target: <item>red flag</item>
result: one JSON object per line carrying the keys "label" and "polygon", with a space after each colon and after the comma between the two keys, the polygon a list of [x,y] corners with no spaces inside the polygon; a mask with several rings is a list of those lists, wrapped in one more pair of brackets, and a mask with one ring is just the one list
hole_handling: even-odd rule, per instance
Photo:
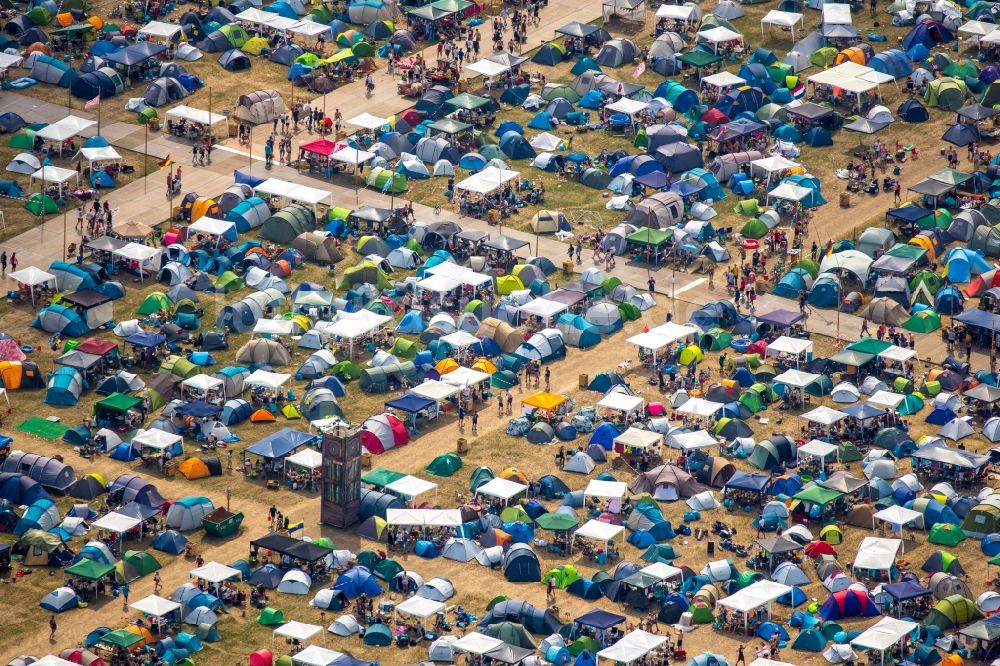
{"label": "red flag", "polygon": [[639,64],[635,69],[633,73],[633,78],[638,79],[646,70],[646,64],[644,60],[639,63]]}
{"label": "red flag", "polygon": [[90,100],[85,103],[85,109],[90,110],[99,107],[101,99],[100,93],[96,97]]}
{"label": "red flag", "polygon": [[616,93],[620,96],[624,95],[624,93],[625,93],[623,84],[620,81],[617,86]]}

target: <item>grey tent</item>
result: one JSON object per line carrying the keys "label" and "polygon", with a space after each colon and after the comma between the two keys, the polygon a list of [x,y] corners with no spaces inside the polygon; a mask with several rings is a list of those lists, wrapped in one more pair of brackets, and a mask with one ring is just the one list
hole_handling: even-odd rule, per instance
{"label": "grey tent", "polygon": [[439,159],[444,159],[453,164],[457,164],[461,158],[461,154],[459,150],[453,146],[445,139],[440,137],[425,137],[418,142],[414,150],[417,158],[426,163],[436,163]]}
{"label": "grey tent", "polygon": [[31,78],[41,82],[60,86],[66,88],[70,87],[73,81],[76,77],[76,72],[69,66],[54,58],[40,54],[35,60],[31,68]]}
{"label": "grey tent", "polygon": [[75,475],[72,467],[54,458],[25,452],[13,451],[4,461],[0,468],[0,472],[25,474],[45,487],[59,491],[66,491],[75,481]]}
{"label": "grey tent", "polygon": [[685,46],[683,41],[677,33],[673,32],[664,32],[656,38],[650,47],[649,54],[650,58],[666,58],[682,52]]}
{"label": "grey tent", "polygon": [[181,60],[191,62],[199,59],[204,56],[201,51],[193,45],[189,43],[183,43],[178,45],[175,51],[175,57]]}
{"label": "grey tent", "polygon": [[857,246],[857,250],[871,257],[875,257],[876,252],[883,252],[892,246],[895,242],[895,234],[889,229],[882,227],[869,227],[863,231],[858,240]]}
{"label": "grey tent", "polygon": [[1000,229],[993,227],[979,227],[975,229],[969,245],[972,249],[981,251],[985,255],[989,257],[996,257],[1000,256]]}
{"label": "grey tent", "polygon": [[304,49],[296,44],[286,43],[273,50],[268,57],[270,61],[285,66],[289,66],[300,56],[304,54]]}
{"label": "grey tent", "polygon": [[256,197],[252,197],[244,201],[235,205],[226,215],[226,220],[236,223],[237,231],[244,232],[258,228],[263,225],[271,215],[271,211],[267,204],[262,198]]}
{"label": "grey tent", "polygon": [[251,294],[239,301],[221,308],[217,317],[215,326],[220,329],[225,328],[238,333],[249,332],[261,317],[267,307],[283,303],[285,299],[282,293],[275,289],[266,289]]}
{"label": "grey tent", "polygon": [[142,97],[146,104],[150,106],[157,107],[166,105],[174,101],[182,99],[188,95],[187,89],[175,78],[165,77],[161,77],[152,82],[146,89]]}
{"label": "grey tent", "polygon": [[234,114],[239,119],[254,124],[268,123],[280,117],[285,110],[285,105],[281,94],[274,90],[259,90],[239,97]]}
{"label": "grey tent", "polygon": [[985,215],[976,209],[964,209],[954,216],[954,217],[947,230],[948,235],[951,239],[959,241],[963,243],[967,243],[971,240],[976,229],[984,226],[988,227],[991,226]]}
{"label": "grey tent", "polygon": [[634,209],[629,212],[624,221],[628,224],[638,227],[649,227],[657,229],[671,227],[681,221],[684,211],[684,204],[680,196],[672,192],[659,192],[639,202]]}
{"label": "grey tent", "polygon": [[325,236],[310,232],[299,234],[290,245],[304,255],[306,259],[325,265],[339,262],[343,257],[334,238],[330,236]]}
{"label": "grey tent", "polygon": [[635,43],[627,39],[614,39],[607,42],[602,46],[595,59],[598,64],[607,67],[616,68],[630,63],[639,55],[639,50]]}
{"label": "grey tent", "polygon": [[220,56],[219,61],[220,65],[228,71],[243,71],[251,69],[251,62],[249,56],[239,49],[234,48],[226,51]]}
{"label": "grey tent", "polygon": [[237,183],[229,187],[217,198],[216,202],[219,206],[220,211],[224,216],[238,204],[253,196],[253,189],[249,185]]}
{"label": "grey tent", "polygon": [[664,167],[674,173],[681,173],[692,169],[701,167],[703,163],[701,151],[694,145],[679,142],[661,146],[656,150],[655,157]]}
{"label": "grey tent", "polygon": [[314,210],[296,202],[281,209],[265,221],[260,230],[260,236],[266,240],[277,243],[286,244],[290,243],[301,234],[314,229],[316,223]]}

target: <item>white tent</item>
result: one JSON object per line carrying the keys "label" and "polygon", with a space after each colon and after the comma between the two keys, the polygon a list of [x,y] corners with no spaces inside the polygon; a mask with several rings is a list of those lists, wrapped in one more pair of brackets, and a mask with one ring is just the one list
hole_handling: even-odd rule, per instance
{"label": "white tent", "polygon": [[29,181],[29,191],[32,183],[37,180],[43,183],[51,183],[61,185],[71,180],[76,180],[77,185],[79,185],[79,174],[73,169],[69,169],[61,167],[47,165],[40,168],[31,174]]}
{"label": "white tent", "polygon": [[140,525],[142,520],[113,511],[94,521],[90,526],[96,529],[115,533],[119,535],[119,545],[123,549],[124,534]]}
{"label": "white tent", "polygon": [[696,6],[692,4],[675,5],[663,4],[656,10],[656,17],[671,20],[679,21],[688,24],[698,20],[700,12]]}
{"label": "white tent", "polygon": [[904,348],[893,345],[877,354],[878,357],[891,361],[904,362],[917,355],[916,351],[908,348]]}
{"label": "white tent", "polygon": [[812,341],[798,338],[794,338],[787,336],[781,336],[766,346],[765,356],[774,356],[786,354],[797,358],[813,351],[813,345]]}
{"label": "white tent", "polygon": [[771,581],[762,580],[742,589],[731,595],[719,600],[718,604],[744,614],[745,623],[749,623],[749,615],[750,611],[766,606],[769,619],[773,601],[779,597],[791,591],[792,587]]}
{"label": "white tent", "polygon": [[146,246],[135,242],[131,242],[126,245],[112,252],[113,255],[135,263],[139,266],[140,276],[140,281],[146,273],[146,269],[153,270],[159,266],[159,258],[162,252],[162,249]]}
{"label": "white tent", "polygon": [[782,183],[768,193],[768,201],[774,199],[795,202],[799,202],[814,193],[810,188],[796,185],[789,183]]}
{"label": "white tent", "polygon": [[330,664],[343,656],[343,654],[317,645],[310,645],[292,656],[292,662],[304,666],[329,666]]}
{"label": "white tent", "polygon": [[713,45],[713,52],[718,53],[719,45],[731,42],[743,42],[743,37],[741,34],[723,26],[717,26],[696,33],[699,41],[707,42]]}
{"label": "white tent", "polygon": [[236,19],[242,22],[251,23],[261,25],[265,23],[269,20],[278,16],[279,14],[251,7],[235,15]]}
{"label": "white tent", "polygon": [[175,23],[170,23],[159,21],[151,21],[138,30],[138,34],[147,36],[148,38],[170,40],[176,35],[182,31],[182,25]]}
{"label": "white tent", "polygon": [[458,330],[454,332],[443,336],[438,340],[456,348],[461,349],[480,343],[480,339],[463,330]]}
{"label": "white tent", "polygon": [[189,226],[189,232],[200,233],[211,236],[221,237],[231,230],[235,231],[235,222],[212,218],[204,215]]}
{"label": "white tent", "polygon": [[279,388],[287,382],[291,378],[291,374],[278,373],[257,369],[244,379],[244,388],[248,390],[252,385],[274,390]]}
{"label": "white tent", "polygon": [[446,604],[443,602],[433,600],[418,596],[413,596],[408,599],[396,605],[395,608],[396,612],[418,618],[424,619],[435,614],[444,608]]}
{"label": "white tent", "polygon": [[418,496],[425,493],[437,491],[438,484],[410,475],[406,475],[387,485],[386,490],[406,498],[414,499]]}
{"label": "white tent", "polygon": [[34,266],[28,266],[28,267],[9,273],[8,277],[23,285],[31,287],[37,286],[48,283],[54,283],[56,279],[55,276],[45,271]]}
{"label": "white tent", "polygon": [[316,212],[319,203],[332,203],[332,193],[329,191],[289,182],[274,178],[270,178],[254,187],[254,191],[258,196],[267,195],[282,198],[309,206]]}
{"label": "white tent", "polygon": [[543,298],[537,298],[523,305],[518,308],[521,313],[536,316],[544,321],[548,321],[560,314],[568,309],[568,305]]}
{"label": "white tent", "polygon": [[667,440],[669,446],[686,451],[702,448],[707,448],[719,445],[718,440],[705,430],[700,430],[693,432],[680,432],[669,434]]}
{"label": "white tent", "polygon": [[[631,664],[656,649],[666,641],[667,637],[654,634],[641,630],[634,630],[613,645],[600,651],[597,657],[625,664]],[[670,6],[662,4],[661,9]]]}
{"label": "white tent", "polygon": [[803,24],[803,14],[796,12],[789,12],[777,10],[770,10],[761,20],[761,30],[763,35],[765,25],[772,25],[777,26],[783,29],[790,29],[793,40],[795,38],[795,25],[798,24],[801,28]]}
{"label": "white tent", "polygon": [[488,381],[491,377],[487,373],[462,366],[453,371],[442,376],[441,382],[462,388],[470,387]]}
{"label": "white tent", "polygon": [[212,561],[200,567],[194,569],[189,572],[190,576],[203,580],[209,583],[217,584],[232,578],[240,579],[241,575],[241,571],[225,565]]}
{"label": "white tent", "polygon": [[223,387],[224,383],[222,379],[201,373],[193,376],[182,381],[182,386],[198,393],[206,393]]}
{"label": "white tent", "polygon": [[465,66],[465,70],[469,71],[476,75],[480,75],[489,79],[507,72],[511,67],[488,59],[483,59]]}
{"label": "white tent", "polygon": [[475,492],[478,495],[484,495],[497,498],[506,502],[527,490],[527,486],[520,483],[497,477],[485,483],[477,488]]}
{"label": "white tent", "polygon": [[633,427],[629,427],[626,431],[614,438],[614,444],[620,444],[629,448],[646,448],[663,444],[664,439],[662,434],[648,430]]}
{"label": "white tent", "polygon": [[858,548],[853,564],[855,570],[889,571],[895,565],[897,557],[902,550],[903,542],[899,539],[872,537],[864,537]]}
{"label": "white tent", "polygon": [[311,470],[319,469],[322,465],[322,455],[319,451],[309,448],[305,448],[294,454],[285,458],[284,461],[286,466],[291,465]]}
{"label": "white tent", "polygon": [[797,449],[797,459],[810,458],[817,460],[820,464],[821,470],[825,471],[825,466],[828,459],[832,456],[835,460],[839,449],[836,445],[814,439],[807,443]]}
{"label": "white tent", "polygon": [[213,126],[219,123],[227,122],[227,117],[221,114],[213,113],[185,105],[180,105],[167,111],[165,115],[177,119],[209,126]]}
{"label": "white tent", "polygon": [[573,533],[573,538],[587,538],[606,543],[610,543],[619,535],[624,534],[625,528],[623,525],[617,525],[591,519]]}
{"label": "white tent", "polygon": [[773,378],[773,383],[780,383],[786,386],[797,388],[803,388],[820,379],[821,375],[812,373],[805,372],[793,369],[790,369]]}
{"label": "white tent", "polygon": [[181,604],[169,599],[164,598],[154,594],[152,594],[129,605],[129,607],[138,612],[154,617],[161,618],[181,608]]}
{"label": "white tent", "polygon": [[361,127],[367,130],[376,130],[390,123],[389,119],[378,117],[366,112],[346,120],[347,124]]}
{"label": "white tent", "polygon": [[915,622],[888,617],[884,617],[878,622],[864,631],[850,642],[853,646],[860,647],[869,650],[878,650],[881,655],[881,663],[884,664],[885,652],[890,649],[920,626]]}
{"label": "white tent", "polygon": [[719,89],[726,88],[735,88],[746,84],[745,79],[725,70],[702,78],[700,82],[702,87],[710,87]]}
{"label": "white tent", "polygon": [[695,397],[691,397],[675,408],[678,413],[689,414],[702,417],[710,416],[716,413],[722,406],[721,404],[701,398]]}
{"label": "white tent", "polygon": [[821,404],[820,406],[801,415],[805,419],[811,422],[824,426],[830,426],[847,417],[847,413],[832,409]]}
{"label": "white tent", "polygon": [[483,195],[490,194],[500,189],[507,183],[520,177],[520,172],[505,169],[501,169],[491,165],[479,172],[470,176],[456,184],[456,189],[474,194]]}
{"label": "white tent", "polygon": [[680,568],[661,562],[655,562],[640,570],[640,573],[657,579],[661,581],[666,581],[675,578],[683,578],[683,572]]}
{"label": "white tent", "polygon": [[264,335],[286,337],[291,336],[294,331],[294,324],[293,320],[282,318],[272,319],[262,318],[257,320],[252,331],[252,335]]}
{"label": "white tent", "polygon": [[296,22],[288,28],[288,31],[294,33],[302,35],[306,37],[317,37],[320,35],[331,32],[330,26],[313,21],[305,20]]}
{"label": "white tent", "polygon": [[410,393],[440,403],[445,401],[461,392],[461,388],[457,386],[447,384],[437,380],[426,380],[421,384],[409,390]]}
{"label": "white tent", "polygon": [[850,4],[844,4],[825,2],[822,7],[823,21],[823,25],[852,25],[851,8]]}
{"label": "white tent", "polygon": [[627,492],[628,488],[627,484],[623,482],[598,480],[594,479],[589,482],[584,492],[584,497],[594,497],[607,499],[611,499],[615,498],[620,499],[624,497]]}
{"label": "white tent", "polygon": [[869,398],[867,402],[873,405],[881,407],[886,407],[891,409],[895,408],[907,397],[903,394],[882,390],[875,393]]}
{"label": "white tent", "polygon": [[503,641],[474,631],[463,636],[456,641],[453,646],[456,651],[464,652],[477,655],[481,655],[503,645]]}
{"label": "white tent", "polygon": [[632,413],[640,414],[645,404],[645,400],[640,396],[630,395],[625,393],[615,392],[610,392],[597,403],[597,407],[613,411],[621,412],[626,415]]}
{"label": "white tent", "polygon": [[273,636],[279,636],[302,642],[307,640],[322,630],[321,626],[301,622],[293,620],[280,626],[273,631]]}
{"label": "white tent", "polygon": [[333,160],[348,164],[355,166],[366,163],[377,156],[373,153],[351,147],[345,147],[336,151],[330,156]]}
{"label": "white tent", "polygon": [[874,520],[881,520],[891,525],[894,532],[901,532],[903,527],[922,517],[923,514],[914,510],[900,506],[890,506],[873,514],[873,529],[874,527]]}

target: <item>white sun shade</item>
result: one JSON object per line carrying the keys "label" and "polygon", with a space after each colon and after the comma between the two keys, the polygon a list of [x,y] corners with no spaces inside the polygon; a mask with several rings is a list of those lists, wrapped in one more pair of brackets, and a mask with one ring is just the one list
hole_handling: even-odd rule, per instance
{"label": "white sun shade", "polygon": [[296,664],[301,664],[304,666],[328,666],[335,661],[343,656],[342,653],[316,645],[311,645],[292,656],[292,662]]}
{"label": "white sun shade", "polygon": [[796,388],[803,388],[819,379],[821,375],[812,373],[804,372],[794,369],[790,369],[773,378],[773,382],[782,384]]}
{"label": "white sun shade", "polygon": [[288,28],[288,31],[308,37],[315,37],[325,33],[331,33],[331,27],[314,21],[305,20],[297,22]]}
{"label": "white sun shade", "polygon": [[235,15],[237,20],[250,23],[261,24],[280,15],[271,12],[251,7]]}
{"label": "white sun shade", "polygon": [[218,123],[227,122],[227,117],[221,114],[214,113],[184,105],[180,105],[167,111],[166,116],[172,117],[204,125],[214,125]]}
{"label": "white sun shade", "polygon": [[182,26],[178,24],[159,21],[150,21],[138,31],[138,34],[145,35],[155,38],[170,39],[182,30]]}
{"label": "white sun shade", "polygon": [[790,592],[792,588],[787,585],[765,580],[757,582],[729,596],[719,600],[718,604],[732,609],[736,611],[745,613],[768,604],[784,594]]}
{"label": "white sun shade", "polygon": [[798,338],[794,338],[787,336],[781,336],[766,346],[766,355],[788,354],[793,356],[797,356],[813,350],[813,341]]}
{"label": "white sun shade", "polygon": [[155,617],[163,617],[171,612],[180,609],[181,605],[175,601],[152,594],[142,599],[130,604],[129,607],[141,613]]}
{"label": "white sun shade", "polygon": [[904,400],[906,396],[903,394],[882,390],[875,392],[866,402],[876,406],[886,407],[892,409],[898,406]]}
{"label": "white sun shade", "polygon": [[639,573],[656,578],[661,581],[664,581],[683,576],[683,572],[680,568],[661,562],[656,562],[641,569]]}
{"label": "white sun shade", "polygon": [[610,542],[624,531],[625,527],[621,525],[616,525],[592,519],[587,522],[574,533],[574,537],[589,538],[605,542]]}
{"label": "white sun shade", "polygon": [[485,77],[490,78],[504,73],[510,69],[509,66],[486,59],[482,59],[465,67],[466,70]]}
{"label": "white sun shade", "polygon": [[189,226],[189,231],[215,236],[222,236],[232,229],[235,230],[235,224],[229,221],[203,216]]}
{"label": "white sun shade", "polygon": [[457,386],[447,384],[437,380],[425,380],[422,384],[410,390],[412,394],[438,402],[442,402],[461,392],[461,388]]}
{"label": "white sun shade", "polygon": [[305,641],[323,629],[318,625],[310,624],[292,620],[275,629],[272,633],[276,636],[280,636],[299,641]]}
{"label": "white sun shade", "polygon": [[405,497],[414,498],[425,493],[434,491],[438,488],[438,484],[410,475],[406,475],[387,485],[386,490]]}
{"label": "white sun shade", "polygon": [[443,342],[451,346],[458,348],[462,348],[479,343],[481,341],[477,337],[463,330],[459,330],[441,337],[439,341]]}
{"label": "white sun shade", "polygon": [[463,388],[475,385],[490,380],[490,375],[483,372],[462,366],[453,371],[442,376],[441,382]]}
{"label": "white sun shade", "polygon": [[258,369],[245,378],[244,383],[244,387],[255,386],[259,386],[271,389],[276,389],[280,387],[291,378],[291,374],[277,373]]}
{"label": "white sun shade", "polygon": [[886,651],[916,629],[919,625],[915,622],[888,617],[884,617],[874,625],[863,632],[851,641],[851,645],[868,649]]}
{"label": "white sun shade", "polygon": [[79,175],[74,169],[68,169],[61,167],[46,165],[31,174],[31,179],[50,183],[61,184],[73,179],[78,179]]}
{"label": "white sun shade", "polygon": [[453,644],[453,648],[457,651],[464,652],[472,654],[481,655],[503,645],[503,641],[474,631],[461,637]]}
{"label": "white sun shade", "polygon": [[827,25],[852,25],[851,6],[848,4],[827,3],[823,4],[822,8],[823,16],[823,23]]}
{"label": "white sun shade", "polygon": [[106,530],[119,534],[124,533],[139,526],[142,520],[113,511],[92,522],[91,527],[101,530]]}
{"label": "white sun shade", "polygon": [[437,613],[445,607],[445,603],[417,596],[413,596],[408,599],[396,605],[395,609],[397,613],[404,614],[419,618],[427,618]]}
{"label": "white sun shade", "polygon": [[567,310],[569,305],[542,298],[537,298],[519,307],[519,311],[523,313],[539,317],[543,319],[549,319]]}
{"label": "white sun shade", "polygon": [[631,427],[623,433],[614,438],[614,443],[633,448],[645,448],[662,444],[664,439],[662,434],[648,430]]}
{"label": "white sun shade", "polygon": [[626,413],[641,409],[645,405],[645,400],[641,397],[618,392],[612,392],[603,397],[597,404],[597,407]]}
{"label": "white sun shade", "polygon": [[263,334],[286,337],[292,335],[294,328],[294,321],[282,317],[277,319],[272,319],[262,318],[257,320],[252,332],[255,334]]}
{"label": "white sun shade", "polygon": [[489,496],[504,500],[508,500],[527,490],[527,486],[523,484],[505,479],[497,477],[478,487],[475,492],[477,494]]}
{"label": "white sun shade", "polygon": [[584,491],[585,497],[612,498],[623,498],[627,491],[627,484],[623,482],[611,481],[592,479]]}
{"label": "white sun shade", "polygon": [[703,417],[714,415],[722,406],[720,403],[706,400],[702,398],[692,397],[676,408],[677,413],[690,414]]}
{"label": "white sun shade", "polygon": [[322,189],[310,187],[273,178],[269,178],[253,188],[258,197],[262,194],[280,197],[314,206],[319,203],[331,201],[332,193]]}
{"label": "white sun shade", "polygon": [[214,561],[212,561],[200,567],[195,568],[189,572],[190,576],[204,580],[210,583],[219,583],[234,577],[241,578],[241,571]]}
{"label": "white sun shade", "polygon": [[719,88],[731,86],[740,86],[746,83],[745,79],[727,71],[723,71],[702,78],[701,83],[704,86],[710,86]]}
{"label": "white sun shade", "polygon": [[668,337],[651,332],[643,332],[627,339],[626,342],[651,351],[656,351],[668,346],[673,342]]}
{"label": "white sun shade", "polygon": [[[616,643],[598,653],[597,657],[622,663],[629,664],[640,659],[660,646],[667,640],[667,636],[660,636],[641,630],[634,630]],[[671,6],[662,5],[661,9]]]}
{"label": "white sun shade", "polygon": [[375,154],[370,152],[351,147],[344,147],[332,154],[331,159],[340,162],[356,166],[367,162],[375,158]]}
{"label": "white sun shade", "polygon": [[831,455],[836,455],[838,448],[836,445],[814,439],[798,448],[797,455],[800,458],[804,456],[820,459],[825,459]]}
{"label": "white sun shade", "polygon": [[223,380],[206,374],[199,374],[182,381],[182,385],[195,391],[206,392],[223,386]]}
{"label": "white sun shade", "polygon": [[902,547],[902,540],[894,539],[875,537],[865,537],[858,548],[853,565],[855,569],[888,570],[894,566],[899,553]]}
{"label": "white sun shade", "polygon": [[891,361],[903,362],[918,355],[916,351],[908,348],[904,348],[894,345],[893,345],[878,353],[877,356]]}
{"label": "white sun shade", "polygon": [[805,419],[823,426],[830,426],[847,417],[846,413],[830,408],[822,405],[814,409],[801,415]]}
{"label": "white sun shade", "polygon": [[375,130],[387,125],[389,121],[385,118],[378,117],[366,112],[346,120],[347,124],[357,126],[369,130]]}
{"label": "white sun shade", "polygon": [[922,517],[923,513],[901,506],[890,506],[875,513],[872,518],[884,521],[898,528],[901,528],[917,519]]}
{"label": "white sun shade", "polygon": [[150,247],[135,242],[131,242],[126,245],[118,249],[113,251],[113,254],[129,260],[144,263],[148,262],[161,254],[161,250],[156,248]]}
{"label": "white sun shade", "polygon": [[183,439],[181,435],[168,432],[154,428],[149,429],[140,429],[133,438],[132,444],[151,449],[162,451],[178,443],[183,444]]}
{"label": "white sun shade", "polygon": [[309,469],[319,469],[322,465],[322,453],[314,449],[304,449],[284,459],[286,463]]}
{"label": "white sun shade", "polygon": [[718,440],[705,430],[700,430],[693,432],[680,432],[669,435],[667,439],[668,443],[671,447],[680,449],[686,451],[702,448],[706,448],[718,445]]}
{"label": "white sun shade", "polygon": [[8,274],[8,277],[18,282],[27,286],[35,286],[55,281],[56,277],[49,273],[34,266],[28,267]]}

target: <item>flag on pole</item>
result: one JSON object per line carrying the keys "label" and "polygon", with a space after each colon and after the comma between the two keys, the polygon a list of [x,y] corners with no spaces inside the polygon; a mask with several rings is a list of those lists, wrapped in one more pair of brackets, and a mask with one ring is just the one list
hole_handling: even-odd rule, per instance
{"label": "flag on pole", "polygon": [[169,154],[162,160],[158,164],[159,169],[162,170],[168,167],[172,164],[172,161]]}
{"label": "flag on pole", "polygon": [[90,110],[99,107],[101,99],[100,93],[97,96],[90,100],[85,103],[85,109]]}
{"label": "flag on pole", "polygon": [[616,94],[620,96],[622,96],[625,94],[624,87],[622,82],[619,82],[616,89]]}
{"label": "flag on pole", "polygon": [[638,79],[646,70],[646,64],[644,59],[636,67],[632,75],[634,79]]}
{"label": "flag on pole", "polygon": [[289,524],[288,532],[291,533],[305,529],[304,528],[304,520],[300,520]]}

